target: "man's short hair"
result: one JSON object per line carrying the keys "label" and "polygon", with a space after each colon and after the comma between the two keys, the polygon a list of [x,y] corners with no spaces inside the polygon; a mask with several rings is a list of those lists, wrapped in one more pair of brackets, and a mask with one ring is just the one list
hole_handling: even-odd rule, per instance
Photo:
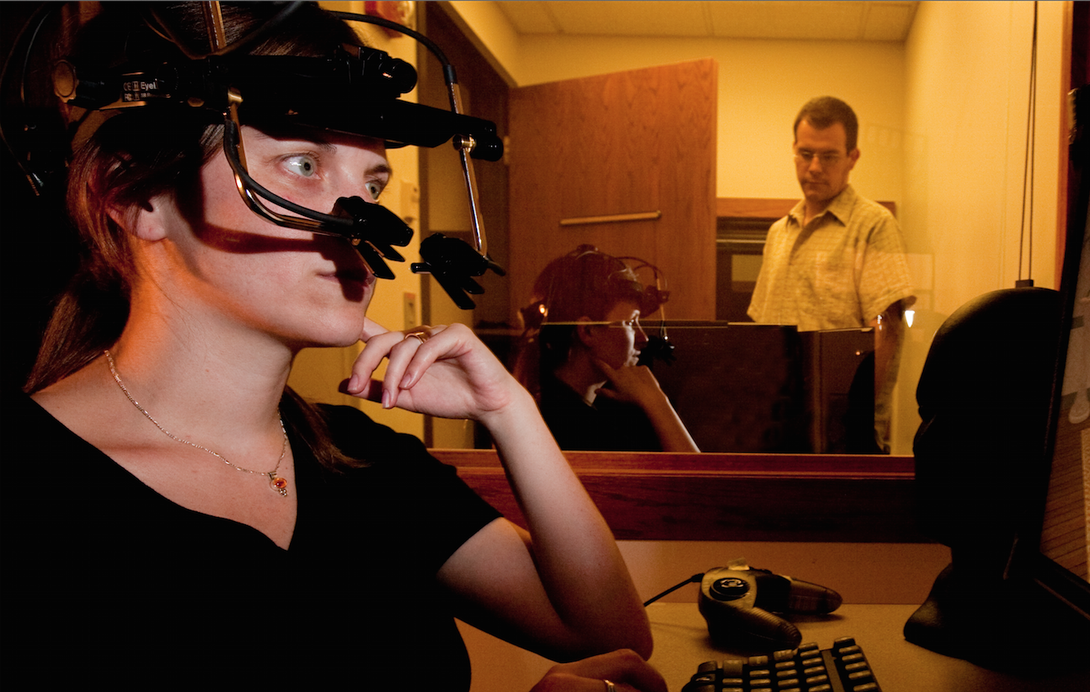
{"label": "man's short hair", "polygon": [[810,100],[801,108],[795,120],[793,128],[793,136],[797,140],[797,128],[804,118],[808,120],[813,127],[820,130],[826,129],[836,123],[842,124],[846,133],[846,145],[848,154],[857,148],[858,120],[852,108],[842,100],[829,96],[820,96]]}

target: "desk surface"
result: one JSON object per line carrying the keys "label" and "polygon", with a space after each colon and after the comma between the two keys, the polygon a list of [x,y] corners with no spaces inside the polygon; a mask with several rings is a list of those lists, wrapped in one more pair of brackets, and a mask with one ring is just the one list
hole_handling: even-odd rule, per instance
{"label": "desk surface", "polygon": [[[835,639],[851,635],[863,649],[878,682],[884,692],[1028,692],[1090,690],[1090,670],[1063,677],[1044,680],[1028,680],[987,670],[968,662],[935,653],[903,640],[902,627],[917,606],[910,605],[856,605],[846,604],[830,616],[802,620],[792,618],[802,633],[804,642],[816,642],[821,649],[830,648]],[[648,607],[656,648],[650,661],[666,678],[670,692],[679,692],[703,661],[738,657],[715,648],[707,635],[706,624],[693,603],[656,603]]]}
{"label": "desk surface", "polygon": [[[1090,669],[1071,675],[1040,680],[1028,680],[991,671],[965,661],[941,655],[907,642],[903,637],[903,625],[918,606],[902,605],[845,604],[831,616],[807,619],[792,618],[803,634],[803,642],[814,642],[822,649],[830,648],[835,639],[851,635],[862,648],[883,692],[1083,692],[1090,689]],[[647,607],[656,647],[650,661],[666,679],[669,692],[680,692],[702,662],[737,657],[714,647],[708,636],[706,625],[694,602],[659,602]],[[530,689],[554,663],[460,623],[474,666],[472,692],[517,692]]]}

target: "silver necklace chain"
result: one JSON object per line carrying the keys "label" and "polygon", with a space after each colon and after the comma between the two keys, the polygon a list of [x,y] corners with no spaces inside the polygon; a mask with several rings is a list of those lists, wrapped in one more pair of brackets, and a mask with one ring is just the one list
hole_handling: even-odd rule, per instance
{"label": "silver necklace chain", "polygon": [[284,438],[280,455],[275,466],[271,471],[263,472],[244,468],[235,464],[224,456],[213,450],[184,438],[178,437],[167,430],[145,409],[141,406],[128,390],[117,371],[110,350],[104,351],[112,376],[128,400],[165,435],[176,442],[194,447],[214,456],[238,471],[254,475],[263,475],[269,478],[272,489],[283,496],[287,497],[287,480],[276,474],[288,450],[288,438],[282,417],[278,417]]}

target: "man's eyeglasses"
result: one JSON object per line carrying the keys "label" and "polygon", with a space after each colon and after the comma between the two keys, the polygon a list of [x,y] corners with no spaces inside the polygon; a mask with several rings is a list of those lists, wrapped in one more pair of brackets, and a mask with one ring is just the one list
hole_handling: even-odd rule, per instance
{"label": "man's eyeglasses", "polygon": [[835,166],[845,157],[838,152],[823,152],[819,153],[806,150],[797,150],[794,156],[795,162],[810,164],[816,156],[822,167]]}

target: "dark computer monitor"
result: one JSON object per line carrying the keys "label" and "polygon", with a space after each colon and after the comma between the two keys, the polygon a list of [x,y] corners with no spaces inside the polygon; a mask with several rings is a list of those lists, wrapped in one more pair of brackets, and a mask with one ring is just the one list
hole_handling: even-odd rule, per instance
{"label": "dark computer monitor", "polygon": [[1033,579],[1090,621],[1090,235],[1088,221],[1088,193],[1084,190],[1069,226],[1060,290],[1062,332],[1055,371],[1047,451],[1048,465],[1047,491],[1038,500],[1037,522],[1027,527],[1024,544],[1027,554],[1022,556]]}
{"label": "dark computer monitor", "polygon": [[[1088,393],[1090,366],[1090,169],[1090,134],[1084,126],[1074,139],[1072,190],[1059,291],[1023,284],[977,297],[951,315],[934,336],[916,391],[922,423],[914,440],[917,500],[921,530],[951,548],[951,564],[937,577],[930,594],[905,625],[905,638],[926,648],[993,668],[1026,675],[1044,675],[1062,665],[1090,665],[1090,582],[1087,577],[1090,542],[1090,423]],[[1090,115],[1090,97],[1085,86],[1075,100],[1079,115]]]}

